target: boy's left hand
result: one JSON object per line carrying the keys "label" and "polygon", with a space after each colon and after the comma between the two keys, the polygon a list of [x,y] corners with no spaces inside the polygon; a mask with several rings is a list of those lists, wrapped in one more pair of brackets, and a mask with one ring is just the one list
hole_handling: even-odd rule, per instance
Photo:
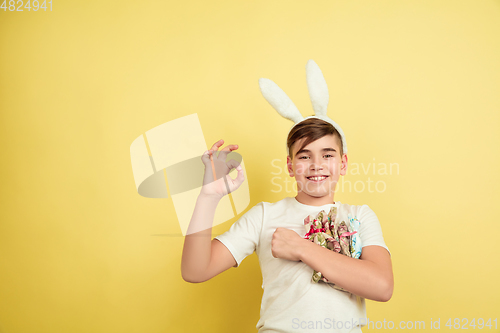
{"label": "boy's left hand", "polygon": [[305,243],[309,242],[305,239],[301,238],[299,234],[292,230],[284,228],[277,228],[273,235],[271,244],[272,254],[275,258],[279,258],[294,261],[300,261],[300,251],[302,247]]}

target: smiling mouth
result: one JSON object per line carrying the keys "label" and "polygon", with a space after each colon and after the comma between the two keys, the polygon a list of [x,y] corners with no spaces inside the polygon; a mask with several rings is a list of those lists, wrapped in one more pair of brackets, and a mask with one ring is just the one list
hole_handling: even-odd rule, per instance
{"label": "smiling mouth", "polygon": [[319,183],[321,182],[328,178],[328,176],[312,176],[310,177],[305,177],[310,181]]}

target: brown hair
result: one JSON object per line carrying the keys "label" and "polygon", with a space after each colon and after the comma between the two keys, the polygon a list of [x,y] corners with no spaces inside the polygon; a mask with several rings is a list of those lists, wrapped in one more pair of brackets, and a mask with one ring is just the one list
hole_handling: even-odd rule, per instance
{"label": "brown hair", "polygon": [[290,158],[294,159],[293,158],[293,152],[292,148],[293,144],[302,139],[306,138],[301,147],[296,151],[299,151],[309,144],[327,135],[334,135],[337,139],[339,143],[340,149],[340,156],[343,157],[343,149],[341,137],[340,135],[333,125],[323,120],[316,118],[310,118],[301,122],[294,127],[293,127],[288,136],[287,140],[287,144],[289,151]]}

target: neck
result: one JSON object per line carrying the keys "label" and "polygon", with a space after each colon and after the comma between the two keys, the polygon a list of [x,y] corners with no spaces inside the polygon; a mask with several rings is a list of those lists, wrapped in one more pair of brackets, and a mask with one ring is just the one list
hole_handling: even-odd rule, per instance
{"label": "neck", "polygon": [[314,206],[321,206],[335,203],[334,201],[333,192],[332,194],[328,196],[318,197],[314,197],[304,193],[303,192],[299,192],[297,196],[295,197],[297,201],[305,205]]}

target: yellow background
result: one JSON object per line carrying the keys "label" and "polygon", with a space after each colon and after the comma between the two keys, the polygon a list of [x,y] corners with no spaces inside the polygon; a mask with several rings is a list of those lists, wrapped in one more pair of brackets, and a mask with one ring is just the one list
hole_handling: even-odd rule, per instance
{"label": "yellow background", "polygon": [[[255,253],[240,265],[202,284],[188,284],[181,279],[180,265],[183,237],[166,236],[180,231],[171,200],[139,197],[133,179],[129,151],[132,140],[151,128],[189,114],[198,113],[208,147],[221,138],[232,144],[239,144],[246,166],[252,206],[261,201],[276,202],[294,191],[275,191],[274,183],[285,184],[287,173],[272,174],[285,162],[285,136],[292,124],[278,115],[262,96],[257,85],[259,77],[271,78],[290,96],[304,116],[312,115],[305,79],[305,63],[313,58],[322,69],[330,90],[329,115],[341,125],[347,136],[349,163],[397,163],[400,171],[391,175],[365,174],[345,176],[350,182],[384,181],[384,192],[344,191],[334,198],[349,204],[368,204],[378,215],[392,256],[396,289],[389,303],[367,302],[369,320],[426,321],[441,319],[441,330],[448,318],[498,318],[500,306],[499,230],[500,58],[500,2],[496,0],[472,1],[399,0],[313,1],[53,1],[53,12],[0,12],[0,133],[1,143],[0,276],[0,332],[256,332],[262,293],[260,271]],[[214,228],[214,235],[226,231],[235,219]]]}

